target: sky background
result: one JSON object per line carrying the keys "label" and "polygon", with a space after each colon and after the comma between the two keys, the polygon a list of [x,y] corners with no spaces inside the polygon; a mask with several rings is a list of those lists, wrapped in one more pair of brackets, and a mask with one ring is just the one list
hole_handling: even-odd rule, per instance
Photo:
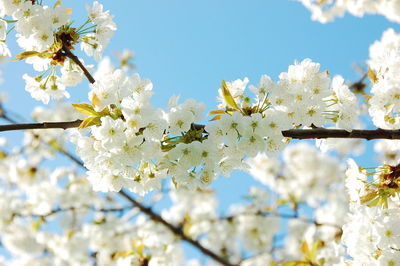
{"label": "sky background", "polygon": [[[332,75],[341,74],[346,80],[355,81],[361,76],[352,69],[354,64],[364,64],[368,57],[368,48],[376,40],[380,39],[383,31],[390,27],[398,31],[398,25],[389,22],[382,16],[368,16],[362,19],[349,16],[337,19],[334,23],[322,24],[310,20],[310,12],[297,2],[286,0],[204,0],[200,1],[188,0],[157,0],[149,1],[127,0],[103,0],[103,4],[115,17],[118,29],[104,55],[113,56],[113,52],[129,48],[136,54],[133,62],[137,67],[136,71],[143,77],[150,78],[153,82],[155,95],[152,101],[157,107],[166,107],[169,97],[173,95],[181,95],[181,101],[192,98],[205,103],[208,111],[215,109],[217,92],[223,79],[230,81],[240,78],[248,77],[251,84],[258,84],[261,74],[267,74],[277,81],[279,73],[287,71],[289,65],[307,58],[320,63],[323,70],[329,70]],[[31,67],[23,62],[10,62],[2,67],[4,81],[0,90],[10,95],[5,107],[28,117],[34,107],[41,104],[31,98],[24,88],[23,74],[37,75]],[[230,179],[220,178],[213,186],[217,192],[223,209],[230,203],[237,202],[246,192],[250,185],[259,185],[247,175],[236,171]],[[84,82],[76,88],[69,88],[72,103],[87,102],[88,82]],[[73,15],[77,22],[83,22],[85,14],[84,5],[90,1],[64,1],[64,6],[73,8]],[[367,153],[358,159],[359,164],[368,167],[377,165],[373,160],[374,156],[369,146]],[[14,56],[20,51],[11,37],[8,43]],[[89,63],[97,64],[92,60],[88,59],[80,50],[75,53]],[[9,133],[15,136],[21,136],[17,133]]]}

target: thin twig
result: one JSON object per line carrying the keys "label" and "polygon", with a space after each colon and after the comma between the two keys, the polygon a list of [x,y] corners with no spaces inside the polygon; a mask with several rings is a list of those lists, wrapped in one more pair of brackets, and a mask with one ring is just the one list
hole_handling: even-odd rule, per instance
{"label": "thin twig", "polygon": [[[80,209],[73,207],[63,209],[61,208],[54,209],[45,214],[38,215],[34,214],[29,214],[13,213],[14,216],[23,217],[34,217],[47,218],[58,213],[70,211],[76,211]],[[121,212],[127,210],[129,209],[127,208],[131,208],[131,206],[127,206],[119,208],[106,208],[96,209],[92,207],[88,206],[82,206],[79,208],[85,208],[92,211],[97,212],[109,213],[110,212]]]}
{"label": "thin twig", "polygon": [[86,169],[84,166],[84,163],[78,158],[72,154],[65,150],[61,147],[59,148],[57,148],[58,153],[59,152],[77,164],[82,167]]}
{"label": "thin twig", "polygon": [[223,265],[230,266],[234,266],[229,261],[223,258],[209,249],[204,247],[200,242],[186,235],[183,231],[181,227],[174,226],[168,222],[150,208],[143,205],[139,202],[134,199],[124,191],[122,190],[118,193],[121,195],[148,216],[150,217],[150,219],[163,225],[169,229],[173,233],[178,236],[183,240],[189,243],[216,261]]}
{"label": "thin twig", "polygon": [[215,222],[220,220],[224,220],[231,221],[238,218],[240,216],[253,216],[272,217],[276,217],[284,219],[293,219],[301,221],[305,223],[313,224],[318,227],[327,226],[335,228],[339,230],[342,230],[340,225],[332,223],[322,223],[310,218],[305,217],[301,217],[297,214],[296,213],[290,214],[282,213],[274,211],[258,211],[260,212],[255,212],[253,213],[249,212],[239,213],[232,215],[214,218],[206,219],[208,221]]}
{"label": "thin twig", "polygon": [[1,101],[0,103],[0,117],[9,122],[15,124],[17,123],[17,121],[9,117],[6,112],[2,105]]}
{"label": "thin twig", "polygon": [[64,45],[62,48],[62,49],[67,57],[69,58],[80,67],[86,77],[91,84],[95,83],[95,79],[93,77],[86,68],[81,62],[78,57],[74,55],[68,47]]}

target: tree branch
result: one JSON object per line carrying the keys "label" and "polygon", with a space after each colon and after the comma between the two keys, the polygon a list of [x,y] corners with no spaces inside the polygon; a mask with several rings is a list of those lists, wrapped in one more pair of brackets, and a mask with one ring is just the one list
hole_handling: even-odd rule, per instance
{"label": "tree branch", "polygon": [[[354,130],[348,131],[341,129],[339,129],[311,128],[313,129],[293,129],[282,131],[282,136],[297,139],[312,139],[335,138],[350,138],[371,140],[374,139],[400,139],[400,130],[387,130],[383,129],[363,130],[356,129]],[[82,121],[78,119],[74,121],[60,122],[25,123],[4,125],[0,125],[0,132],[5,131],[19,130],[38,129],[42,129],[59,128],[63,129],[74,128],[78,127]],[[204,125],[193,124],[194,129],[203,129]]]}
{"label": "tree branch", "polygon": [[205,248],[199,241],[193,239],[185,234],[180,227],[175,226],[164,220],[161,216],[156,213],[150,208],[143,205],[128,195],[125,191],[122,190],[118,193],[121,195],[135,206],[140,209],[140,211],[146,214],[152,220],[156,222],[160,223],[166,227],[174,234],[178,236],[183,240],[189,243],[211,258],[223,265],[230,266],[234,266],[230,262],[220,256],[209,249]]}
{"label": "tree branch", "polygon": [[45,214],[40,215],[34,214],[27,214],[15,213],[11,214],[14,216],[23,217],[34,217],[47,218],[51,216],[62,212],[73,211],[85,208],[86,209],[95,212],[101,212],[105,213],[114,212],[120,212],[128,210],[128,208],[131,208],[131,206],[124,207],[118,208],[104,208],[96,209],[90,206],[82,206],[78,208],[76,207],[71,207],[63,209],[61,208],[54,209]]}
{"label": "tree branch", "polygon": [[4,125],[0,125],[0,132],[3,131],[23,130],[36,129],[51,129],[58,128],[62,129],[75,128],[79,126],[81,124],[82,120],[77,119],[79,120],[64,122],[52,122],[32,123],[23,123]]}
{"label": "tree branch", "polygon": [[91,84],[95,83],[95,79],[93,77],[86,68],[81,62],[77,56],[75,56],[67,46],[63,45],[62,49],[67,57],[69,58],[80,67],[86,77]]}
{"label": "tree branch", "polygon": [[310,139],[333,138],[341,138],[364,139],[368,140],[375,139],[400,139],[400,130],[386,130],[382,129],[366,130],[354,130],[348,131],[341,129],[334,129],[316,128],[311,129],[294,129],[282,131],[282,135],[285,137],[289,137],[295,139]]}

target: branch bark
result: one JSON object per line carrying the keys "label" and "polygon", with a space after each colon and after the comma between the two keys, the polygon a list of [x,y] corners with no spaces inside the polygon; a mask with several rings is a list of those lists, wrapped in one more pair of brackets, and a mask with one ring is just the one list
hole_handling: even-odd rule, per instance
{"label": "branch bark", "polygon": [[62,129],[75,128],[79,126],[81,124],[82,120],[77,119],[79,120],[63,122],[51,122],[31,123],[21,123],[4,125],[0,125],[0,132],[3,131],[23,130],[36,129],[51,129],[58,128]]}
{"label": "branch bark", "polygon": [[[312,139],[335,138],[341,138],[364,139],[368,140],[377,139],[400,139],[400,130],[392,130],[378,129],[366,130],[356,129],[349,131],[341,129],[311,128],[313,129],[293,129],[282,131],[282,136],[297,139]],[[58,128],[62,129],[75,128],[81,124],[82,120],[79,119],[74,121],[60,122],[25,123],[4,125],[0,125],[0,132],[5,131],[19,130],[38,129],[43,129]],[[194,128],[199,129],[204,128],[204,125],[194,124]]]}
{"label": "branch bark", "polygon": [[334,138],[340,138],[363,139],[369,140],[376,139],[400,139],[400,130],[386,130],[382,129],[366,130],[354,130],[348,131],[341,129],[334,129],[316,128],[311,129],[294,129],[282,131],[282,135],[285,137],[289,137],[295,139],[311,139]]}
{"label": "branch bark", "polygon": [[95,83],[95,79],[93,77],[86,68],[81,62],[77,56],[72,53],[70,49],[66,46],[64,45],[62,48],[62,49],[67,57],[69,58],[80,67],[86,77],[91,84]]}

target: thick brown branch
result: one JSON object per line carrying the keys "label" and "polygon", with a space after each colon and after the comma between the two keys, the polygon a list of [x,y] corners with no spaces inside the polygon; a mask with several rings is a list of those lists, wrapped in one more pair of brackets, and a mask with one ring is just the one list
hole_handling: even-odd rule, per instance
{"label": "thick brown branch", "polygon": [[79,126],[82,122],[82,120],[77,119],[79,120],[64,122],[52,122],[32,123],[24,123],[14,124],[4,125],[0,125],[0,132],[3,131],[23,130],[36,129],[51,129],[58,128],[62,129],[75,128]]}
{"label": "thick brown branch", "polygon": [[[313,129],[294,129],[282,131],[283,136],[295,139],[311,139],[334,138],[354,138],[370,140],[373,139],[400,139],[400,130],[386,130],[382,129],[366,130],[354,130],[348,131],[340,129],[311,128]],[[37,129],[62,128],[63,129],[72,128],[76,128],[81,124],[82,120],[74,120],[76,121],[60,122],[53,122],[31,123],[14,124],[6,125],[0,125],[0,132],[3,131]],[[203,129],[204,125],[193,124],[194,128],[199,129]]]}
{"label": "thick brown branch", "polygon": [[73,54],[68,47],[64,45],[62,49],[67,57],[69,58],[75,63],[79,66],[84,73],[84,74],[90,83],[95,83],[95,79],[93,77],[86,68],[81,62],[78,57]]}
{"label": "thick brown branch", "polygon": [[175,226],[171,224],[165,220],[159,215],[150,208],[143,205],[131,197],[125,192],[122,190],[118,193],[121,195],[135,206],[140,209],[140,211],[146,214],[150,219],[163,225],[169,229],[173,233],[178,236],[183,240],[189,243],[211,258],[223,265],[230,266],[234,266],[230,262],[220,256],[209,249],[205,248],[199,241],[193,239],[185,234],[180,227]]}
{"label": "thick brown branch", "polygon": [[400,139],[400,130],[386,130],[382,129],[368,130],[354,130],[348,131],[340,129],[333,129],[317,128],[312,129],[294,129],[282,131],[283,137],[289,137],[295,139],[311,139],[334,138],[353,138],[370,140],[373,139]]}

